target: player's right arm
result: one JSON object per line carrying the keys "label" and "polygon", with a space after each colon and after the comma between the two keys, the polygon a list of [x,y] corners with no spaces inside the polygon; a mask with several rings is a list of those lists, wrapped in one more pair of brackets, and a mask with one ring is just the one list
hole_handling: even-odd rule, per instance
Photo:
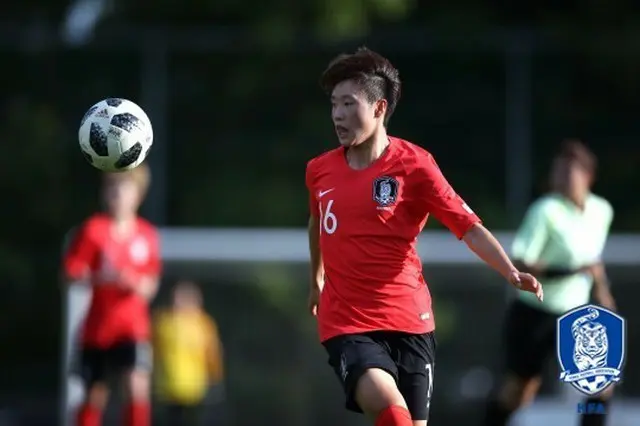
{"label": "player's right arm", "polygon": [[319,219],[317,216],[311,215],[309,219],[308,229],[309,237],[310,267],[310,282],[308,306],[312,315],[317,315],[317,311],[319,303],[320,294],[322,290],[324,272],[319,242]]}
{"label": "player's right arm", "polygon": [[96,261],[99,251],[96,243],[91,235],[91,222],[87,221],[74,231],[71,241],[65,253],[63,260],[63,279],[65,283],[72,284],[90,278],[91,271]]}
{"label": "player's right arm", "polygon": [[310,259],[310,279],[309,308],[312,314],[316,315],[319,301],[319,297],[324,281],[324,271],[320,246],[320,216],[318,200],[316,198],[313,183],[312,174],[308,164],[306,174],[306,183],[309,193],[309,208],[310,214],[308,224],[308,236]]}
{"label": "player's right arm", "polygon": [[309,245],[311,272],[310,280],[313,286],[317,286],[321,291],[324,277],[324,271],[320,249],[319,238],[320,232],[319,227],[320,225],[318,216],[310,215],[308,226],[309,240]]}

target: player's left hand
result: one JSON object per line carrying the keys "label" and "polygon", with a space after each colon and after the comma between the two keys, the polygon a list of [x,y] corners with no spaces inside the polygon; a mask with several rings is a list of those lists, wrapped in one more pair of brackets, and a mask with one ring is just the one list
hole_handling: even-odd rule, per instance
{"label": "player's left hand", "polygon": [[520,290],[530,292],[535,294],[539,301],[543,301],[543,290],[542,286],[534,276],[528,273],[516,272],[512,272],[509,279],[510,283]]}
{"label": "player's left hand", "polygon": [[605,269],[603,263],[597,263],[589,268],[588,271],[592,276],[594,280],[594,284],[592,294],[595,302],[605,308],[616,312],[616,305],[615,300],[610,290],[610,283]]}
{"label": "player's left hand", "polygon": [[121,270],[117,272],[117,277],[116,281],[121,288],[127,290],[132,291],[136,290],[139,278],[133,271],[127,270]]}

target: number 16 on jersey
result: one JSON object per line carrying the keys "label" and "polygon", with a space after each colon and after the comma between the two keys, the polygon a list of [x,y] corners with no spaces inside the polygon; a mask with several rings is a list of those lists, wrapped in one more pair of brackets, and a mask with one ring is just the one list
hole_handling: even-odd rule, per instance
{"label": "number 16 on jersey", "polygon": [[323,229],[326,234],[334,234],[338,226],[337,216],[331,211],[332,205],[333,207],[334,200],[329,200],[325,208],[323,208],[323,203],[321,202],[319,203],[320,217],[321,226],[320,227],[320,232],[322,235]]}

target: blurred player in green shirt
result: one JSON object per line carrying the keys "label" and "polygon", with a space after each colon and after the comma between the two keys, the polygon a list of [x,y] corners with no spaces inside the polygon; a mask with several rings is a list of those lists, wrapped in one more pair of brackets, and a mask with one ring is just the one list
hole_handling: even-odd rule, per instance
{"label": "blurred player in green shirt", "polygon": [[[506,375],[498,392],[487,408],[484,426],[505,426],[515,411],[533,400],[540,386],[542,371],[547,361],[555,352],[557,318],[569,310],[588,303],[592,297],[596,303],[610,309],[616,309],[601,258],[613,217],[613,209],[607,200],[592,193],[591,188],[595,175],[597,160],[585,145],[575,139],[564,142],[553,163],[551,175],[551,192],[537,200],[531,205],[514,239],[512,253],[518,269],[534,274],[546,289],[543,303],[521,291],[508,310],[505,323]],[[605,426],[605,415],[591,415],[581,417],[581,426]],[[610,393],[591,398],[588,402],[606,403]]]}

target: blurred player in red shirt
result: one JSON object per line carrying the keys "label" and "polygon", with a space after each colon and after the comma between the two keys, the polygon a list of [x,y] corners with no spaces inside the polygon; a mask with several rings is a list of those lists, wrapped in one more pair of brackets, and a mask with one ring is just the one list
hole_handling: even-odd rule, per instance
{"label": "blurred player in red shirt", "polygon": [[102,187],[106,212],[93,215],[80,226],[64,259],[64,269],[68,281],[72,283],[83,281],[92,285],[92,298],[81,336],[81,366],[87,392],[85,402],[78,413],[77,426],[100,426],[108,397],[107,381],[114,375],[123,380],[129,401],[121,424],[125,426],[149,426],[151,422],[149,395],[151,361],[149,303],[156,293],[161,268],[158,233],[154,226],[136,215],[149,185],[150,173],[145,164],[125,173],[105,174]]}
{"label": "blurred player in red shirt", "polygon": [[398,72],[387,59],[367,49],[361,49],[353,54],[341,55],[332,61],[322,76],[321,85],[331,98],[333,123],[341,146],[310,161],[307,166],[306,181],[310,196],[309,238],[312,270],[309,306],[318,319],[320,338],[329,355],[329,361],[345,388],[347,409],[368,414],[378,426],[424,426],[427,422],[432,391],[435,350],[434,321],[429,291],[422,276],[422,265],[416,250],[417,239],[430,213],[443,223],[476,254],[514,286],[542,297],[542,288],[532,275],[518,271],[497,241],[445,179],[431,154],[418,146],[387,134],[386,127],[399,99],[401,85]]}

